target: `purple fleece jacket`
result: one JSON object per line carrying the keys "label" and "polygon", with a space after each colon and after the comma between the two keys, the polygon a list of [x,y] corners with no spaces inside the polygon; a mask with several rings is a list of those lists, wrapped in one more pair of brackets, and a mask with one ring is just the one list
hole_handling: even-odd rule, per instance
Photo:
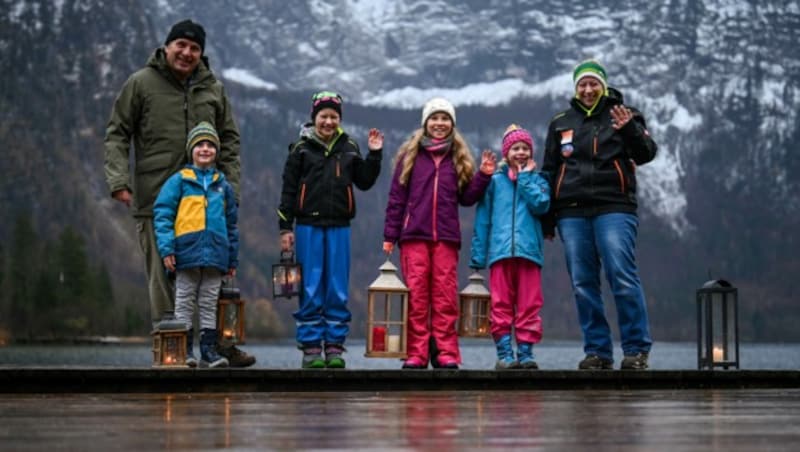
{"label": "purple fleece jacket", "polygon": [[460,248],[461,238],[458,205],[471,206],[481,199],[491,179],[491,175],[486,175],[477,170],[469,184],[459,194],[458,189],[458,179],[451,152],[447,153],[437,166],[429,152],[420,149],[406,186],[400,185],[399,178],[402,167],[402,161],[398,162],[394,172],[386,210],[384,233],[384,241],[395,243],[410,240],[444,241],[453,243]]}

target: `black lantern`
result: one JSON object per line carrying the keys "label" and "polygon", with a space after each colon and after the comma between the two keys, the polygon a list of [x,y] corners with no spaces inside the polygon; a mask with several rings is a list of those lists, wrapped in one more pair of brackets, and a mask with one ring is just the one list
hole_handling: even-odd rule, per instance
{"label": "black lantern", "polygon": [[705,283],[697,292],[697,335],[698,368],[712,370],[717,367],[728,368],[739,368],[738,308],[738,290],[725,280],[712,280]]}
{"label": "black lantern", "polygon": [[244,310],[245,302],[240,296],[240,289],[236,286],[235,279],[231,278],[230,280],[223,280],[217,306],[217,328],[222,340],[234,344],[245,344],[245,312]]}
{"label": "black lantern", "polygon": [[484,277],[476,270],[470,275],[468,285],[460,292],[459,299],[460,309],[458,335],[464,337],[491,337],[489,316],[490,308],[490,293],[484,284]]}
{"label": "black lantern", "polygon": [[388,258],[380,268],[380,274],[368,288],[368,298],[367,341],[365,357],[394,358],[407,358],[407,350],[408,295],[409,290],[397,274],[397,269]]}
{"label": "black lantern", "polygon": [[289,251],[281,251],[280,263],[272,265],[273,298],[285,298],[290,299],[295,296],[299,295],[302,288],[302,266],[294,261],[294,253]]}
{"label": "black lantern", "polygon": [[166,311],[163,316],[152,333],[153,337],[153,367],[187,367],[186,362],[187,352],[186,348],[187,344],[187,335],[188,331],[184,323],[175,319],[172,311]]}

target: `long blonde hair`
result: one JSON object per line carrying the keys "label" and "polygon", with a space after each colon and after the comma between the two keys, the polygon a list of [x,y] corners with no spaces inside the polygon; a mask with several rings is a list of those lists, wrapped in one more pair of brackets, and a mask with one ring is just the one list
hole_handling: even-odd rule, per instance
{"label": "long blonde hair", "polygon": [[[458,191],[460,192],[471,180],[475,172],[475,162],[468,145],[457,129],[453,128],[452,158],[458,178]],[[420,147],[420,142],[425,135],[423,127],[415,131],[410,138],[401,145],[393,163],[394,167],[402,163],[402,170],[399,177],[400,184],[405,186],[408,182],[409,178],[417,157]]]}

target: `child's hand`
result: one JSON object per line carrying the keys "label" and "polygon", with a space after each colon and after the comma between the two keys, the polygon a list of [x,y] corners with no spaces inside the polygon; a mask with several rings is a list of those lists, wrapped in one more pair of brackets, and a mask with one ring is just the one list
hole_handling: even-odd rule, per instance
{"label": "child's hand", "polygon": [[518,167],[518,171],[520,172],[533,171],[536,167],[536,162],[531,157],[526,164],[527,165],[519,165]]}
{"label": "child's hand", "polygon": [[170,255],[163,258],[163,262],[166,269],[174,273],[176,265],[175,257],[174,255]]}
{"label": "child's hand", "polygon": [[370,151],[374,151],[381,150],[383,147],[384,136],[382,132],[375,128],[369,129],[368,138],[368,147]]}
{"label": "child's hand", "polygon": [[481,172],[487,175],[492,175],[496,168],[496,156],[494,152],[488,149],[483,151],[482,156],[480,168]]}
{"label": "child's hand", "polygon": [[392,253],[394,248],[394,244],[391,242],[383,242],[383,251],[388,255]]}
{"label": "child's hand", "polygon": [[280,238],[280,243],[281,251],[285,252],[292,251],[295,241],[295,237],[293,231],[286,231],[281,233]]}

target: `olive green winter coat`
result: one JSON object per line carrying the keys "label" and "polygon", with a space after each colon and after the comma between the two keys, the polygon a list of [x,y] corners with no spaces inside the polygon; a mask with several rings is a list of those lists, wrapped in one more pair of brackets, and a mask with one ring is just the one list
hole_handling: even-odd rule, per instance
{"label": "olive green winter coat", "polygon": [[[133,192],[133,216],[138,217],[151,217],[153,204],[163,183],[187,162],[186,141],[189,130],[202,121],[211,122],[218,132],[221,143],[217,164],[234,190],[238,200],[240,173],[239,145],[240,137],[230,104],[221,82],[217,80],[209,68],[207,59],[203,57],[194,74],[182,85],[168,68],[163,48],[158,48],[151,56],[146,66],[133,74],[125,83],[114,104],[105,135],[105,174],[110,193],[127,188]],[[132,139],[134,150],[134,168],[129,167],[129,154]]]}

